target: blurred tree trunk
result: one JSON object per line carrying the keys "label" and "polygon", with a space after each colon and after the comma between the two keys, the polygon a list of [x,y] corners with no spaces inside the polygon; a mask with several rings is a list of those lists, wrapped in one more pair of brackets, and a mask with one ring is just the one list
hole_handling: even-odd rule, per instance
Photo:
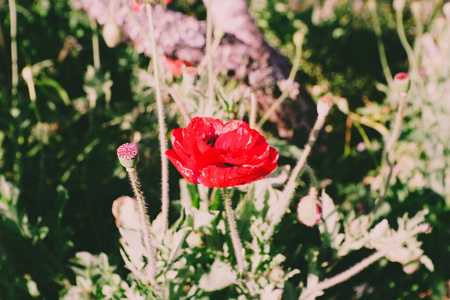
{"label": "blurred tree trunk", "polygon": [[[256,26],[254,20],[249,14],[246,0],[211,0],[209,11],[212,17],[214,27],[222,30],[224,35],[214,52],[213,59],[214,70],[216,74],[222,73],[234,78],[242,80],[251,86],[256,95],[261,112],[265,112],[281,93],[277,84],[288,78],[291,68],[289,60],[278,51],[267,44],[261,32]],[[156,4],[153,10],[158,49],[161,55],[186,61],[193,65],[198,65],[205,55],[206,47],[206,23],[180,13],[166,9]],[[299,93],[292,98],[288,97],[278,109],[270,116],[269,121],[276,125],[275,133],[282,137],[294,137],[296,145],[303,143],[316,117],[315,105],[310,96],[300,84],[298,88]],[[139,28],[129,14],[130,8],[122,5],[122,1],[108,0],[74,0],[74,6],[83,10],[96,19],[99,24],[104,25],[110,17],[110,5],[113,5],[115,21],[122,30],[122,40],[135,46],[138,51],[151,57],[151,48],[149,42],[141,33]],[[142,5],[140,12],[134,14],[144,30],[148,28],[146,12]],[[204,0],[205,4],[210,1]]]}

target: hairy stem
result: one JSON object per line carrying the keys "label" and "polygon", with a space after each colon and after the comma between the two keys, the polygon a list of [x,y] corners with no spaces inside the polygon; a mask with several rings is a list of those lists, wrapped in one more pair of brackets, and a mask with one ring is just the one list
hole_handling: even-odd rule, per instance
{"label": "hairy stem", "polygon": [[280,222],[286,211],[289,207],[291,200],[297,186],[297,180],[303,167],[305,166],[307,158],[310,154],[313,146],[317,139],[319,133],[325,122],[325,117],[319,116],[316,121],[312,130],[309,136],[308,142],[305,147],[296,165],[292,171],[288,181],[280,197],[281,202],[279,207],[275,212],[274,217],[272,218],[268,229],[264,235],[264,239],[267,240],[272,236],[275,228]]}
{"label": "hairy stem", "polygon": [[226,216],[230,233],[230,235],[232,242],[236,258],[238,271],[241,275],[243,272],[245,267],[244,262],[243,251],[243,247],[239,235],[235,219],[234,212],[232,208],[232,202],[230,197],[225,188],[224,187],[221,191],[224,202]]}
{"label": "hairy stem", "polygon": [[154,73],[158,119],[161,161],[162,175],[162,219],[164,231],[168,228],[169,199],[169,182],[168,159],[165,153],[167,149],[166,132],[166,128],[164,119],[165,117],[161,91],[159,70],[158,63],[158,59],[153,18],[152,5],[147,4],[147,14],[150,30],[150,41],[151,39],[153,57],[152,57]]}
{"label": "hairy stem", "polygon": [[[206,57],[207,61],[208,83],[208,103],[207,108],[211,108],[214,102],[215,98],[214,83],[214,79],[212,59],[212,36],[213,26],[212,17],[210,12],[211,0],[207,0],[207,17],[206,22],[207,26],[206,37]],[[209,111],[208,109],[205,111]]]}
{"label": "hairy stem", "polygon": [[137,168],[126,168],[133,191],[133,192],[138,204],[138,211],[141,225],[143,233],[144,244],[147,251],[148,267],[148,271],[147,275],[150,283],[152,284],[155,282],[156,266],[155,250],[152,244],[151,233],[151,226],[146,204],[144,196],[140,186],[140,183],[136,169]]}

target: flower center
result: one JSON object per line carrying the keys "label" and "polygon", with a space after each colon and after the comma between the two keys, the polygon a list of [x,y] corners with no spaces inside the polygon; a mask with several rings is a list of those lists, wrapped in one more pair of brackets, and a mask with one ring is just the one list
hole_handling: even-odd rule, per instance
{"label": "flower center", "polygon": [[214,133],[209,133],[203,137],[203,141],[208,145],[210,145],[211,148],[215,147],[215,143],[219,136],[218,134]]}

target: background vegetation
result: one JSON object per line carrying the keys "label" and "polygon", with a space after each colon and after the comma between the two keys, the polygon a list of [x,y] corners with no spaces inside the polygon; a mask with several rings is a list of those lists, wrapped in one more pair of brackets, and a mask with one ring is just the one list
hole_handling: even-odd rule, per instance
{"label": "background vegetation", "polygon": [[[95,254],[106,253],[110,264],[118,266],[117,273],[125,278],[127,273],[119,252],[119,234],[110,208],[114,199],[131,193],[123,167],[117,161],[116,148],[129,140],[140,142],[140,175],[146,197],[156,204],[151,206],[153,217],[158,214],[160,194],[160,164],[157,119],[153,94],[142,82],[140,72],[147,68],[150,60],[125,44],[112,48],[106,46],[101,36],[101,29],[82,11],[73,9],[69,1],[16,1],[17,20],[12,19],[12,1],[0,1],[0,299],[58,298],[62,290],[76,283],[71,261],[77,252],[85,251]],[[373,16],[367,1],[286,1],[256,0],[250,2],[250,9],[268,42],[293,60],[294,54],[293,34],[302,26],[308,27],[300,70],[301,82],[315,99],[326,93],[347,100],[351,114],[337,105],[327,119],[328,123],[315,148],[310,162],[320,181],[344,213],[352,211],[362,214],[372,210],[371,179],[379,171],[383,139],[380,131],[355,117],[362,116],[389,128],[394,115],[395,103],[386,87],[386,80],[380,60]],[[434,273],[423,267],[407,275],[400,264],[381,261],[350,280],[329,290],[321,299],[442,299],[447,295],[450,277],[450,174],[447,170],[450,163],[448,129],[450,74],[450,51],[449,18],[442,15],[442,1],[406,1],[404,20],[406,36],[426,73],[422,79],[414,78],[402,133],[396,152],[401,158],[393,187],[386,199],[390,206],[386,216],[392,222],[405,213],[412,215],[426,207],[431,212],[425,217],[433,228],[432,234],[421,236],[425,253],[434,262]],[[285,218],[275,238],[286,257],[285,266],[305,270],[304,274],[293,278],[294,284],[304,280],[308,270],[307,249],[321,247],[318,228],[307,228],[297,221],[294,213]],[[377,10],[388,64],[392,73],[414,69],[398,36],[395,11],[390,1],[378,1]],[[205,10],[201,1],[179,0],[168,7],[204,19]],[[425,59],[426,48],[416,36],[429,32],[441,52],[437,62]],[[329,261],[332,274],[344,270],[368,254],[368,250],[360,250],[340,261]],[[179,174],[171,167],[170,199],[179,199]],[[168,106],[166,120],[169,130],[178,127],[179,115]],[[421,3],[422,33],[410,8],[415,3]],[[15,65],[11,52],[17,42],[17,86],[14,81]],[[95,62],[93,46],[99,37],[100,62]],[[174,222],[180,214],[173,208],[169,219]],[[11,36],[13,23],[17,21],[17,39]],[[439,22],[446,24],[447,32],[439,32]],[[324,251],[319,254],[325,260],[333,255]],[[166,73],[167,82],[178,81]],[[294,163],[293,158],[283,157],[287,163]],[[31,84],[35,87],[35,98],[30,88]],[[26,74],[31,69],[31,83]]]}

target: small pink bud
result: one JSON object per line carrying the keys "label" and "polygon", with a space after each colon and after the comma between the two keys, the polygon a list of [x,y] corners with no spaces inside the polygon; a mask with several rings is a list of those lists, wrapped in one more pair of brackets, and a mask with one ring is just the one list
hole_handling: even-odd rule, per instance
{"label": "small pink bud", "polygon": [[117,149],[117,153],[120,163],[126,168],[134,168],[137,164],[139,159],[138,150],[137,146],[131,143],[126,143],[122,145]]}
{"label": "small pink bud", "polygon": [[297,215],[300,222],[306,226],[311,227],[318,223],[322,216],[321,208],[318,204],[317,195],[315,189],[311,189],[310,193],[302,198],[300,200],[297,207]]}
{"label": "small pink bud", "polygon": [[409,89],[410,83],[410,79],[408,74],[404,72],[399,72],[401,73],[397,73],[394,77],[394,82],[395,88],[401,92],[402,92],[406,93]]}
{"label": "small pink bud", "polygon": [[317,112],[319,117],[326,117],[328,114],[333,104],[333,99],[329,96],[323,96],[319,98],[317,105]]}

